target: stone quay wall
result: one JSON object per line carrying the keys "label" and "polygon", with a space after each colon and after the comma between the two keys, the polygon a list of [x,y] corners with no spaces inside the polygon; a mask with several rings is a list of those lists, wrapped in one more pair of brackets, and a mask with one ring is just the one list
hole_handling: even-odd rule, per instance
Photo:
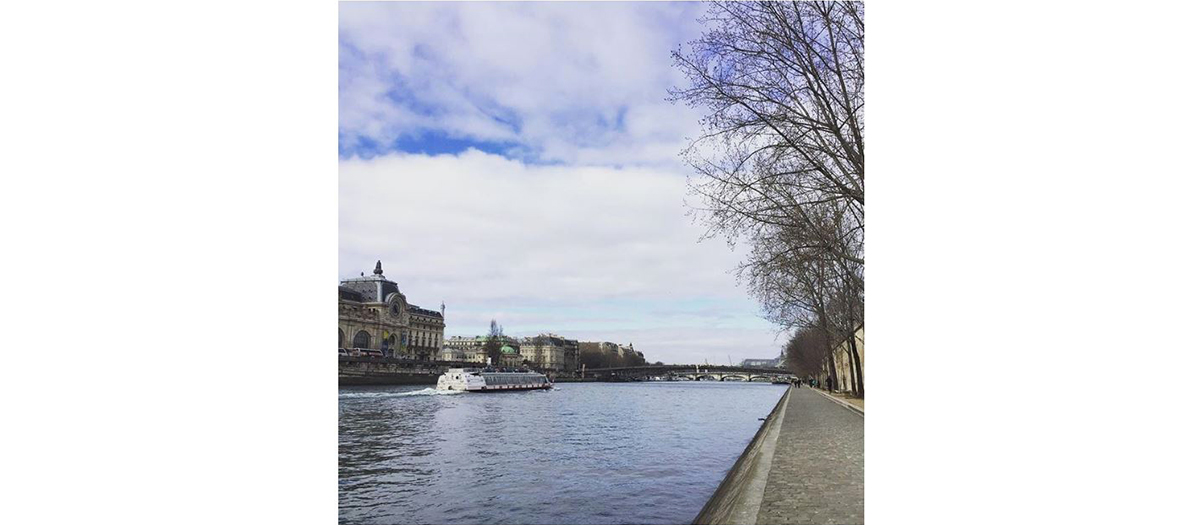
{"label": "stone quay wall", "polygon": [[765,475],[773,458],[774,448],[792,386],[785,392],[743,452],[729,471],[712,496],[693,521],[693,525],[716,525],[742,523],[755,524],[759,512],[761,495],[765,485]]}
{"label": "stone quay wall", "polygon": [[436,385],[439,376],[445,373],[448,368],[457,367],[472,367],[473,363],[434,361],[419,361],[389,358],[343,357],[339,357],[338,384],[351,386],[374,385]]}

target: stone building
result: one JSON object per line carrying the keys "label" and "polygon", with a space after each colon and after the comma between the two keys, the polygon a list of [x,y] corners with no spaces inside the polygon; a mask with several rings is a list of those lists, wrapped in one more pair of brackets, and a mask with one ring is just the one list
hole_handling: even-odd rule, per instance
{"label": "stone building", "polygon": [[501,366],[514,367],[521,366],[523,360],[519,348],[515,348],[507,344],[501,346],[500,352],[499,365]]}
{"label": "stone building", "polygon": [[371,275],[342,280],[338,288],[338,344],[340,348],[381,350],[385,356],[419,359],[435,359],[443,344],[445,324],[442,312],[435,312],[407,303],[405,295],[401,293],[396,282],[386,280],[379,260]]}
{"label": "stone building", "polygon": [[606,355],[614,355],[620,358],[626,359],[632,357],[638,357],[642,358],[643,354],[634,350],[633,344],[623,345],[611,342],[584,342],[580,344],[582,351],[596,351]]}
{"label": "stone building", "polygon": [[484,349],[484,337],[476,337],[452,336],[445,340],[443,352],[447,355],[457,358],[453,360],[477,363],[486,363],[486,353]]}
{"label": "stone building", "polygon": [[580,358],[579,341],[550,333],[523,339],[521,346],[521,357],[532,366],[543,369],[572,372],[577,369]]}
{"label": "stone building", "polygon": [[[487,336],[468,337],[460,336],[453,336],[446,339],[444,343],[443,355],[457,358],[453,360],[475,363],[486,363],[487,358],[486,347]],[[519,364],[518,360],[520,355],[521,342],[514,337],[504,337],[501,349],[501,366],[515,366]],[[512,353],[506,353],[505,348],[512,349]],[[514,361],[510,364],[504,361],[506,356],[508,361]]]}
{"label": "stone building", "polygon": [[622,352],[618,344],[611,342],[581,342],[580,345],[582,351],[596,351],[606,355],[614,354],[622,358]]}
{"label": "stone building", "polygon": [[417,359],[430,360],[435,360],[442,349],[444,342],[444,331],[445,325],[442,311],[445,311],[445,304],[440,307],[440,311],[427,310],[412,304],[408,305],[409,317],[408,352]]}
{"label": "stone building", "polygon": [[[850,341],[846,339],[835,348],[833,353],[835,364],[836,383],[833,388],[840,391],[852,392],[854,388],[853,366],[851,349],[849,345]],[[855,333],[855,341],[860,367],[860,373],[864,375],[864,360],[865,356],[864,335],[864,329],[863,324]],[[827,377],[827,362],[823,364],[824,377]]]}
{"label": "stone building", "polygon": [[443,345],[444,346],[439,355],[438,360],[442,361],[459,362],[463,362],[468,361],[467,356],[463,351],[457,348]]}

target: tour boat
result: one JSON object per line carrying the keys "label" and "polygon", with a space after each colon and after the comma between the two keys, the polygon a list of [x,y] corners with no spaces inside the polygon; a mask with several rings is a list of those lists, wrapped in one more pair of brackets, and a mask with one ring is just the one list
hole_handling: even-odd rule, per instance
{"label": "tour boat", "polygon": [[545,375],[525,369],[505,368],[497,368],[489,366],[484,368],[452,368],[438,378],[436,390],[443,391],[491,392],[528,390],[539,389],[549,389],[554,386]]}

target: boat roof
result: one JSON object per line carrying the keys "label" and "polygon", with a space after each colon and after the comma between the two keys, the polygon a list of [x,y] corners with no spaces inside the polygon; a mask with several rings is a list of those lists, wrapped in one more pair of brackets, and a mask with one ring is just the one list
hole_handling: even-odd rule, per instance
{"label": "boat roof", "polygon": [[544,375],[540,372],[529,370],[496,370],[494,369],[490,370],[486,368],[450,368],[447,373],[470,372],[477,372],[503,374],[531,374]]}

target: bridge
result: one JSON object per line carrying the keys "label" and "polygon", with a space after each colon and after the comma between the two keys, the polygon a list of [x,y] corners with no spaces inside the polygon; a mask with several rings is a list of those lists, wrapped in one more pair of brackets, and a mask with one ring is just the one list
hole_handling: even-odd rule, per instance
{"label": "bridge", "polygon": [[652,379],[672,379],[685,378],[691,380],[744,381],[770,381],[777,378],[786,378],[792,372],[781,368],[686,364],[688,365],[645,365],[641,366],[588,369],[583,370],[584,377],[593,377],[602,380],[611,380],[626,381]]}

